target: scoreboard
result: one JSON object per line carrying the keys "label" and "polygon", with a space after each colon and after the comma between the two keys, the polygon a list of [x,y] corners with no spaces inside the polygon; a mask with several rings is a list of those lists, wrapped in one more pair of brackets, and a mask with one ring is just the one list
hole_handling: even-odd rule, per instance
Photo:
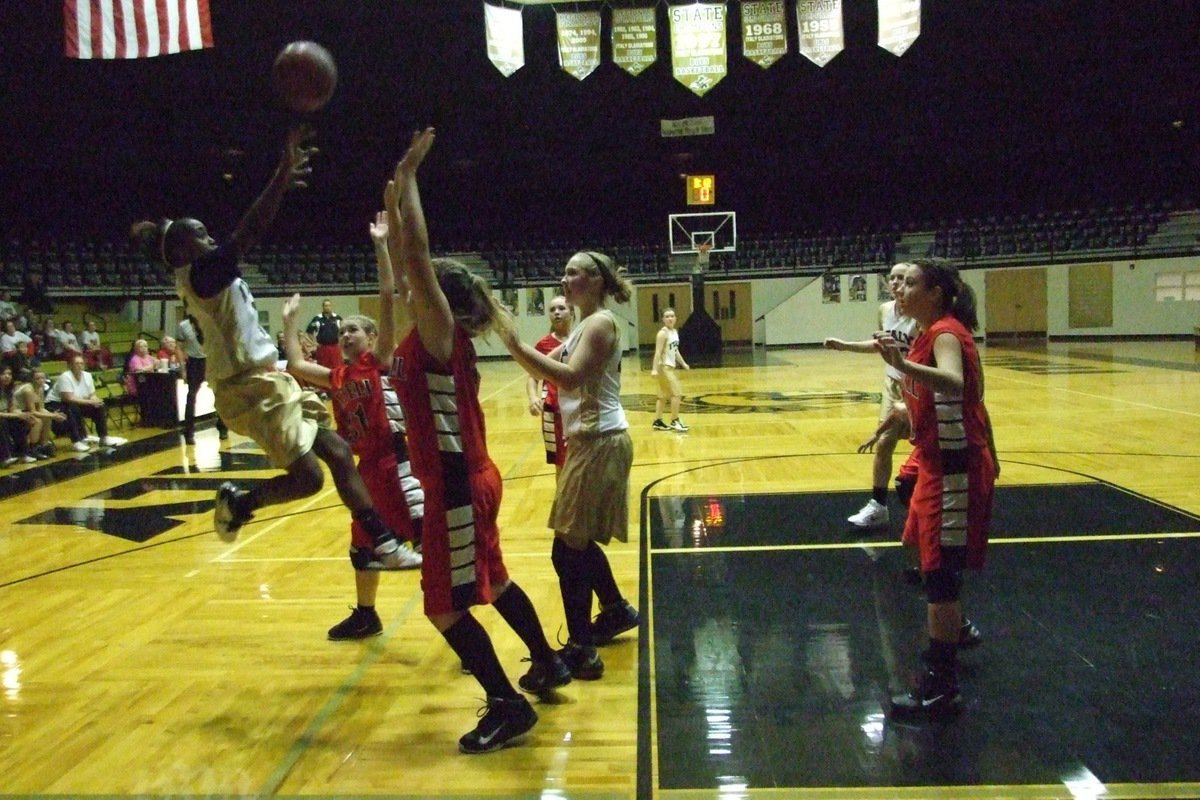
{"label": "scoreboard", "polygon": [[686,201],[688,206],[705,205],[715,205],[715,175],[686,175],[687,193]]}

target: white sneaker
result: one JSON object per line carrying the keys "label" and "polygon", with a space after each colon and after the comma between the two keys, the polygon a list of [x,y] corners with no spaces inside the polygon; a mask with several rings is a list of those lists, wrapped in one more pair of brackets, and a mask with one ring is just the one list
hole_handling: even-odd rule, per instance
{"label": "white sneaker", "polygon": [[92,444],[100,443],[101,440],[100,437],[93,435],[87,435],[83,441],[87,443]]}
{"label": "white sneaker", "polygon": [[120,437],[109,436],[100,441],[101,445],[107,447],[117,447],[126,444],[129,440]]}
{"label": "white sneaker", "polygon": [[9,467],[18,462],[18,458],[14,456],[7,458],[0,462],[0,467]]}
{"label": "white sneaker", "polygon": [[848,522],[859,528],[870,528],[886,526],[889,522],[890,517],[888,508],[872,498],[858,513],[848,517]]}
{"label": "white sneaker", "polygon": [[82,440],[73,443],[72,446],[73,449],[78,452],[88,452],[90,448],[86,442]]}
{"label": "white sneaker", "polygon": [[367,570],[406,570],[420,568],[423,562],[423,556],[414,549],[409,542],[398,542],[396,549],[381,555],[377,552],[375,557],[367,566]]}
{"label": "white sneaker", "polygon": [[38,460],[36,458],[30,455],[25,455],[20,457],[20,463],[34,463]]}

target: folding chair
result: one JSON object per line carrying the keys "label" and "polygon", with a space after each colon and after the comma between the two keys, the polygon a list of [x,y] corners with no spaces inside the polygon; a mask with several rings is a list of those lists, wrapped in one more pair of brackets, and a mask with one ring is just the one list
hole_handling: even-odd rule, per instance
{"label": "folding chair", "polygon": [[111,425],[118,429],[139,425],[141,419],[138,398],[127,393],[124,381],[124,375],[122,371],[109,370],[93,374],[98,396],[104,401],[106,414]]}

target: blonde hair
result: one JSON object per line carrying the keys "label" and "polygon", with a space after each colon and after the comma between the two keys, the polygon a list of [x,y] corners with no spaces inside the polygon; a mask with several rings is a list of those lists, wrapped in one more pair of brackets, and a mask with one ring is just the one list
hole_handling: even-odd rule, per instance
{"label": "blonde hair", "polygon": [[585,255],[589,262],[584,264],[584,269],[593,274],[598,274],[602,277],[604,285],[604,294],[612,296],[618,303],[626,303],[632,298],[633,284],[626,276],[626,271],[624,267],[617,267],[610,256],[595,251],[581,251],[575,255]]}
{"label": "blonde hair", "polygon": [[368,316],[357,314],[349,315],[342,318],[342,323],[353,323],[357,325],[366,333],[370,335],[378,336],[378,329],[376,321]]}
{"label": "blonde hair", "polygon": [[500,304],[493,296],[487,280],[473,272],[462,263],[450,258],[434,258],[433,263],[439,286],[446,298],[456,323],[462,326],[472,338],[495,329],[504,313]]}

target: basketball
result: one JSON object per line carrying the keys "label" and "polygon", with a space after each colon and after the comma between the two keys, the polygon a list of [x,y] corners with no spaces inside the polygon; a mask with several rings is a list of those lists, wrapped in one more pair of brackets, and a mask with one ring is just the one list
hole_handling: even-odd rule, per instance
{"label": "basketball", "polygon": [[273,77],[276,89],[285,105],[293,111],[303,113],[315,112],[327,103],[335,90],[337,81],[337,68],[332,56],[326,48],[312,41],[297,41],[289,44],[278,54],[273,67]]}

